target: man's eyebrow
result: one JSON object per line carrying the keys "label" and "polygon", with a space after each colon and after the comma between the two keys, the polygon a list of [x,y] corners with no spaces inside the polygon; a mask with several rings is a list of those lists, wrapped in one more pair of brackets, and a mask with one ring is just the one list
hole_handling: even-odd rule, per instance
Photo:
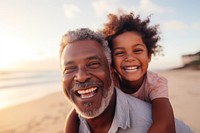
{"label": "man's eyebrow", "polygon": [[[91,56],[89,57],[88,57],[84,60],[99,60],[101,59],[97,56]],[[70,65],[75,63],[73,62],[75,61],[66,61],[68,62],[64,62],[64,66]]]}
{"label": "man's eyebrow", "polygon": [[93,60],[94,59],[98,60],[101,59],[97,56],[91,56],[85,59],[89,60]]}
{"label": "man's eyebrow", "polygon": [[67,61],[69,62],[64,62],[64,66],[65,66],[73,64],[73,61]]}

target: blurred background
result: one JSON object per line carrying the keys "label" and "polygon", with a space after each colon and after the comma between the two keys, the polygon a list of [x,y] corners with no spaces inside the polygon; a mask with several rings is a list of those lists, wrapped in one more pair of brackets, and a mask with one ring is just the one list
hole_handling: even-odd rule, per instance
{"label": "blurred background", "polygon": [[[31,101],[62,90],[59,63],[59,46],[62,35],[66,33],[66,31],[76,29],[76,28],[87,27],[96,30],[102,29],[104,23],[107,22],[107,13],[116,13],[119,9],[123,9],[128,12],[133,11],[135,14],[139,14],[143,20],[151,14],[151,25],[160,24],[161,40],[159,44],[163,46],[163,56],[157,56],[153,57],[150,66],[150,70],[160,72],[160,71],[183,68],[191,68],[194,70],[193,74],[186,74],[182,76],[189,80],[188,76],[195,81],[187,80],[187,84],[192,83],[195,89],[190,93],[200,96],[199,85],[196,81],[200,79],[199,67],[200,61],[200,7],[199,9],[200,1],[198,0],[183,1],[179,0],[125,0],[127,1],[119,0],[86,0],[82,1],[78,0],[20,0],[1,0],[0,3],[0,117],[2,117],[1,110],[20,103]],[[6,117],[3,121],[4,125],[0,121],[0,131],[9,132],[14,131],[14,129],[8,126],[10,118]],[[200,131],[198,127],[193,125],[196,121],[189,120],[179,115],[179,118],[181,118],[187,122],[195,128],[195,131]],[[175,94],[170,91],[173,106],[177,106],[175,100],[173,100]],[[192,113],[196,115],[191,118],[200,118],[198,114]],[[171,77],[164,73],[165,77],[173,78],[174,76]],[[24,129],[19,132],[29,132]],[[193,99],[192,104],[194,100],[199,102],[199,99]],[[175,83],[176,79],[173,79],[172,83]],[[192,89],[191,85],[187,88]],[[186,91],[186,95],[190,94]],[[178,96],[183,97],[179,93]],[[183,80],[179,83],[182,84]]]}
{"label": "blurred background", "polygon": [[60,0],[56,1],[52,0],[1,0],[0,3],[0,70],[52,70],[59,69],[58,57],[59,45],[62,35],[68,30],[83,27],[88,27],[97,30],[102,28],[104,23],[107,22],[107,14],[110,13],[115,12],[119,9],[124,9],[129,12],[133,11],[137,14],[141,15],[142,18],[146,18],[147,16],[152,15],[151,20],[151,25],[158,24],[160,25],[161,39],[160,44],[164,47],[163,56],[155,57],[151,64],[151,69],[165,69],[182,66],[182,55],[196,53],[200,51],[200,17],[199,10],[200,1],[196,0],[188,1],[181,1],[165,0],[161,1],[157,0],[128,0],[124,1],[120,0],[112,0],[108,1],[104,0],[88,0],[80,1],[76,0],[72,1],[68,0]]}

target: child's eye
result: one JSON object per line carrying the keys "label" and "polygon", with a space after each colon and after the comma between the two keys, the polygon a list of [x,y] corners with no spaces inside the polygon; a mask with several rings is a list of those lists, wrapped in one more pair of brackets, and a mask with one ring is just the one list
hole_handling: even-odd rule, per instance
{"label": "child's eye", "polygon": [[141,49],[135,49],[134,52],[137,53],[141,53],[145,50]]}
{"label": "child's eye", "polygon": [[114,55],[116,56],[120,56],[124,54],[125,53],[121,51],[119,52],[115,52]]}

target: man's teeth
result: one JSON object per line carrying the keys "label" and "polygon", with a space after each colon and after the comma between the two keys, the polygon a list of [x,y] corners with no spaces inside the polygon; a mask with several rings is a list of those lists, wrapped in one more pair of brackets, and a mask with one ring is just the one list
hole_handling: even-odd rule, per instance
{"label": "man's teeth", "polygon": [[78,90],[77,92],[81,97],[82,98],[89,98],[93,96],[94,96],[95,92],[94,94],[95,90],[97,90],[97,88],[95,87],[93,88],[91,88],[83,90]]}
{"label": "man's teeth", "polygon": [[81,96],[81,94],[90,93],[96,90],[98,88],[88,88],[90,89],[83,90],[79,90],[77,91]]}

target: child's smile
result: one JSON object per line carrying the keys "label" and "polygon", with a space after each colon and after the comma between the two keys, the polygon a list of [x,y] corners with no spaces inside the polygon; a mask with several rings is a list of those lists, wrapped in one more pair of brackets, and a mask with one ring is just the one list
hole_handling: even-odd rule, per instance
{"label": "child's smile", "polygon": [[125,80],[132,82],[138,82],[138,84],[143,80],[143,76],[144,76],[147,70],[150,59],[148,55],[148,52],[146,46],[143,42],[141,37],[138,33],[134,32],[126,32],[122,34],[121,34],[114,39],[113,42],[113,53],[114,65],[116,70],[122,79]]}

